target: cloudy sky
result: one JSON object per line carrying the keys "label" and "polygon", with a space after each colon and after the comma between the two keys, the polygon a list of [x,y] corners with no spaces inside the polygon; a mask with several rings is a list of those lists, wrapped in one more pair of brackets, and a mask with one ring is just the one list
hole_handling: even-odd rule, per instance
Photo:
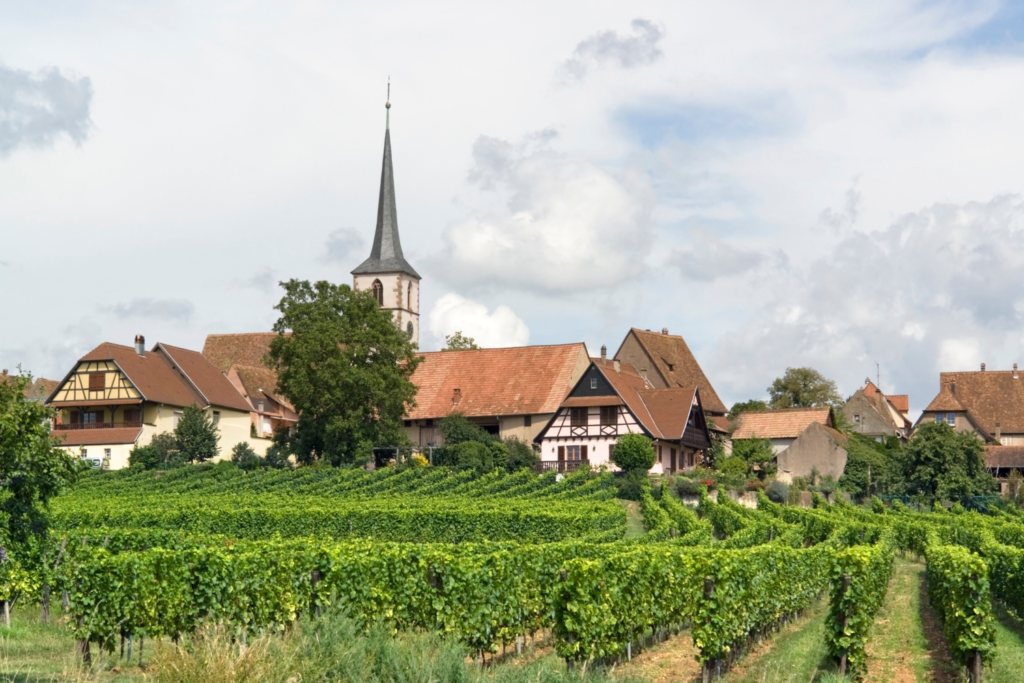
{"label": "cloudy sky", "polygon": [[1000,2],[811,1],[426,3],[422,2],[55,2],[0,2],[0,291],[3,295],[0,365],[57,378],[100,340],[130,344],[134,335],[199,349],[206,334],[270,329],[281,278],[352,280],[348,272],[368,255],[375,220],[387,79],[392,78],[392,127],[399,219],[406,256],[423,276],[423,349],[437,349],[445,334],[460,329],[490,346],[585,341],[594,354],[605,343],[613,352],[630,326],[683,334],[726,403],[758,396],[788,366],[813,365],[851,394],[880,364],[883,389],[908,394],[917,411],[936,393],[939,369],[1009,368],[1024,352],[1024,9]]}

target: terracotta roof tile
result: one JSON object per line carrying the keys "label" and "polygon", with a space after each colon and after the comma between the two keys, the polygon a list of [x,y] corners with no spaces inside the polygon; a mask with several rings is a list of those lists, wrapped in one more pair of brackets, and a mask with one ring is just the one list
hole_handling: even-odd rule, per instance
{"label": "terracotta roof tile", "polygon": [[[940,392],[925,411],[966,410],[974,424],[990,434],[996,434],[997,422],[1002,433],[1024,433],[1024,374],[1013,371],[975,371],[971,372],[940,372]],[[948,400],[952,397],[955,402]]]}
{"label": "terracotta roof tile", "polygon": [[158,348],[166,353],[168,358],[177,366],[201,393],[209,404],[247,412],[251,412],[251,407],[244,398],[217,367],[199,352],[158,343]]}
{"label": "terracotta roof tile", "polygon": [[56,431],[52,434],[60,439],[59,446],[77,446],[126,444],[133,443],[137,440],[142,430],[139,428],[90,429]]}
{"label": "terracotta roof tile", "polygon": [[[444,417],[455,410],[468,416],[486,416],[554,413],[575,382],[574,371],[582,362],[581,372],[589,359],[583,343],[561,345],[517,347],[421,353],[422,360],[410,379],[418,388],[415,407],[407,417],[411,419],[432,419]],[[457,406],[453,401],[456,388],[460,396]]]}
{"label": "terracotta roof tile", "polygon": [[985,447],[985,453],[986,467],[990,469],[1005,468],[1016,468],[1024,471],[1024,446],[996,446],[994,445]]}
{"label": "terracotta roof tile", "polygon": [[640,396],[665,439],[681,439],[686,428],[697,390],[695,386],[688,388],[652,389],[639,391]]}
{"label": "terracotta roof tile", "polygon": [[276,402],[285,406],[289,409],[294,411],[292,404],[285,398],[277,394],[277,373],[266,367],[235,365],[234,369],[246,392],[251,399],[255,400],[261,393]]}
{"label": "terracotta roof tile", "polygon": [[899,412],[904,414],[909,412],[909,395],[886,395],[886,397]]}
{"label": "terracotta roof tile", "polygon": [[224,373],[233,365],[239,365],[253,367],[264,367],[263,359],[269,351],[271,341],[278,335],[273,332],[258,332],[256,333],[222,334],[211,334],[206,337],[202,353],[206,357]]}
{"label": "terracotta roof tile", "polygon": [[632,328],[631,331],[653,360],[658,370],[665,379],[669,387],[683,388],[696,386],[699,390],[704,409],[713,413],[727,413],[728,410],[717,394],[682,336],[665,334]]}
{"label": "terracotta roof tile", "polygon": [[[24,396],[29,399],[36,400],[45,400],[57,387],[60,383],[59,381],[42,378],[37,378],[24,390]],[[0,375],[0,381],[13,383],[14,378],[18,376],[5,373]]]}
{"label": "terracotta roof tile", "polygon": [[815,407],[813,408],[796,408],[760,411],[749,411],[741,413],[736,420],[736,427],[732,435],[732,439],[765,438],[797,438],[813,421],[831,427],[830,409],[826,407]]}

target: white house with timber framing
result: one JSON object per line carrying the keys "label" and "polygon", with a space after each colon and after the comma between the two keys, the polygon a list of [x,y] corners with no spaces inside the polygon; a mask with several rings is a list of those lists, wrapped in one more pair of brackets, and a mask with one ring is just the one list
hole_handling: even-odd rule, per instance
{"label": "white house with timber framing", "polygon": [[651,472],[665,473],[691,469],[700,463],[702,452],[712,445],[697,386],[658,389],[631,364],[594,358],[589,367],[560,406],[557,412],[534,440],[539,445],[542,468],[570,472],[586,462],[593,467],[607,466],[613,469],[612,454],[618,438],[626,433],[643,433],[652,439],[658,460]]}

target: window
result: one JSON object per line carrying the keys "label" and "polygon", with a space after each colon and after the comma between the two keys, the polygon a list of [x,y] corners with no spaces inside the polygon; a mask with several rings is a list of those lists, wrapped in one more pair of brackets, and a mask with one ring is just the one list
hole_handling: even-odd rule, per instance
{"label": "window", "polygon": [[528,427],[532,426],[532,415],[525,415],[524,418],[524,427]]}
{"label": "window", "polygon": [[861,417],[859,414],[855,414],[854,417],[855,424],[856,423],[860,423],[861,419]]}
{"label": "window", "polygon": [[566,446],[566,455],[565,459],[568,461],[579,461],[581,458],[581,446],[577,445],[572,445],[570,446]]}
{"label": "window", "polygon": [[955,413],[948,413],[946,417],[946,422],[951,426],[955,426],[956,423],[955,418]]}
{"label": "window", "polygon": [[406,331],[409,338],[413,338],[414,334],[414,327],[412,321],[408,322]]}
{"label": "window", "polygon": [[104,457],[108,460],[111,456],[111,449],[109,448],[105,448],[104,451]]}
{"label": "window", "polygon": [[609,447],[608,451],[609,455],[609,462],[613,462],[614,458],[614,454],[615,444],[610,444]]}
{"label": "window", "polygon": [[411,281],[408,285],[407,308],[409,311],[413,311],[412,304],[412,284]]}
{"label": "window", "polygon": [[411,427],[412,425],[412,421],[410,420],[404,420],[403,423],[404,423],[404,427]]}
{"label": "window", "polygon": [[382,307],[383,305],[383,286],[379,279],[375,279],[371,287],[372,294],[373,296]]}
{"label": "window", "polygon": [[219,425],[220,416],[220,412],[218,411],[213,411],[212,414],[212,421],[215,428]]}
{"label": "window", "polygon": [[130,423],[136,423],[141,422],[141,410],[137,409],[125,409],[123,417],[124,421]]}
{"label": "window", "polygon": [[105,387],[105,374],[101,372],[89,373],[89,391],[102,391]]}
{"label": "window", "polygon": [[936,414],[935,418],[935,422],[939,424],[941,424],[945,421],[944,418],[944,414]]}
{"label": "window", "polygon": [[183,416],[183,412],[179,411],[175,411],[173,415],[173,428],[176,429],[180,421]]}
{"label": "window", "polygon": [[605,406],[600,408],[600,424],[603,426],[612,426],[617,424],[618,408],[615,406]]}
{"label": "window", "polygon": [[426,419],[425,422],[425,426],[428,427],[433,427],[434,423],[433,419]]}
{"label": "window", "polygon": [[598,381],[596,377],[592,377],[590,381],[590,387],[592,390],[597,389],[598,385]]}
{"label": "window", "polygon": [[570,408],[570,414],[571,426],[575,427],[580,426],[587,426],[588,420],[588,409],[584,407],[582,408]]}
{"label": "window", "polygon": [[102,423],[103,415],[103,410],[97,411],[83,411],[81,414],[81,422],[84,424],[97,424]]}

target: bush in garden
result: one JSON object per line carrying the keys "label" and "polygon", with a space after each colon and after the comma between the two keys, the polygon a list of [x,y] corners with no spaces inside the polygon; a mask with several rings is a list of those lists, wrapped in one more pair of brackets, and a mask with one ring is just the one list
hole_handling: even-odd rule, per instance
{"label": "bush in garden", "polygon": [[769,483],[764,492],[773,503],[784,504],[788,502],[790,489],[786,483],[776,480]]}
{"label": "bush in garden", "polygon": [[699,482],[683,477],[679,477],[676,482],[676,491],[681,496],[695,496],[700,494],[701,486]]}
{"label": "bush in garden", "polygon": [[218,445],[219,433],[213,423],[211,414],[194,404],[185,408],[174,431],[174,435],[177,442],[179,451],[184,459],[191,462],[202,462],[210,460],[216,456],[220,450]]}
{"label": "bush in garden", "polygon": [[508,471],[512,472],[524,469],[534,469],[539,461],[539,457],[533,449],[532,445],[513,436],[508,438],[503,441],[504,445],[508,452],[508,458],[507,467]]}
{"label": "bush in garden", "polygon": [[641,434],[630,433],[619,437],[614,448],[612,459],[615,465],[627,472],[648,472],[655,463],[656,458],[651,439]]}
{"label": "bush in garden", "polygon": [[747,474],[748,468],[747,462],[742,458],[735,456],[731,456],[722,461],[719,470],[723,474],[731,478],[738,477],[743,477]]}
{"label": "bush in garden", "polygon": [[263,465],[264,461],[247,442],[239,442],[232,448],[231,462],[240,468],[247,471],[257,469]]}
{"label": "bush in garden", "polygon": [[641,499],[645,484],[647,484],[647,476],[645,472],[641,471],[628,472],[623,476],[618,476],[614,479],[617,490],[616,497],[625,500],[639,501]]}

